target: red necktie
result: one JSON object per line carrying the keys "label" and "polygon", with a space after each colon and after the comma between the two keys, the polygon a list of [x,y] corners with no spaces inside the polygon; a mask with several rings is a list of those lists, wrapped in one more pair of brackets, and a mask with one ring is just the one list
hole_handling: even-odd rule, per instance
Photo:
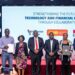
{"label": "red necktie", "polygon": [[35,39],[35,47],[37,51],[38,49],[38,41],[39,40]]}

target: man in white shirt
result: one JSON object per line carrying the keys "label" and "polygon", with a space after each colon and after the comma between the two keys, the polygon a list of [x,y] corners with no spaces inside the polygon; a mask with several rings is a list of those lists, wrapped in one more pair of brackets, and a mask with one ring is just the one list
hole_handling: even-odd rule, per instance
{"label": "man in white shirt", "polygon": [[[41,58],[43,54],[42,50],[44,46],[44,42],[43,42],[43,39],[39,37],[38,37],[38,31],[36,30],[33,32],[33,37],[29,38],[29,41],[28,41],[28,46],[30,50],[30,56],[31,56],[31,64],[32,64],[32,75],[40,75],[40,65],[41,65]],[[37,67],[36,67],[36,64],[37,64]],[[36,72],[37,71],[37,72]],[[36,74],[37,73],[37,74]]]}
{"label": "man in white shirt", "polygon": [[54,35],[53,32],[50,32],[49,35],[49,39],[45,41],[45,45],[46,57],[46,75],[50,75],[50,62],[52,65],[52,75],[56,75],[56,64],[57,52],[59,49],[59,45],[58,40],[54,39]]}

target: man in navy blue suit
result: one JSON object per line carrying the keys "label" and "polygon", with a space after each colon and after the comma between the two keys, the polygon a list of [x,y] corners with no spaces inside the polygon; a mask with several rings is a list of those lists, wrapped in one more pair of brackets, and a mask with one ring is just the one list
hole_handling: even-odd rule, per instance
{"label": "man in navy blue suit", "polygon": [[[44,43],[42,38],[38,37],[38,31],[36,29],[33,33],[33,37],[29,38],[28,45],[28,46],[30,50],[31,61],[32,67],[32,75],[36,75],[36,72],[37,74],[38,75],[40,75],[40,70],[41,60],[42,54],[43,56],[42,50],[44,46]],[[37,64],[37,73],[36,71],[36,63]]]}
{"label": "man in navy blue suit", "polygon": [[59,45],[58,40],[54,39],[54,35],[53,32],[50,32],[49,35],[49,39],[45,41],[45,45],[46,57],[46,75],[50,75],[50,62],[52,65],[52,75],[56,75],[56,64],[57,52],[59,49]]}

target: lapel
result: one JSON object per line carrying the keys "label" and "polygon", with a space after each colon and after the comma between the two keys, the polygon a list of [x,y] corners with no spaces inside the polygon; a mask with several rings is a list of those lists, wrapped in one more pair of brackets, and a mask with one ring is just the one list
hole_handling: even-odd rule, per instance
{"label": "lapel", "polygon": [[50,39],[49,39],[48,43],[49,47],[50,52],[51,50],[51,46]]}
{"label": "lapel", "polygon": [[35,47],[34,38],[33,36],[32,43],[34,49]]}
{"label": "lapel", "polygon": [[40,40],[38,36],[38,42],[40,48]]}

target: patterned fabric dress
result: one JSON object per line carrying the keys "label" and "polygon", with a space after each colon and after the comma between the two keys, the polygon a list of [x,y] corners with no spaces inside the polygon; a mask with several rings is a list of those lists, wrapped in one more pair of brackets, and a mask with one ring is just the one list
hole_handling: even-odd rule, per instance
{"label": "patterned fabric dress", "polygon": [[27,65],[27,57],[25,56],[24,49],[24,45],[23,45],[19,47],[19,49],[16,62],[17,62],[17,68],[20,69],[25,69]]}

